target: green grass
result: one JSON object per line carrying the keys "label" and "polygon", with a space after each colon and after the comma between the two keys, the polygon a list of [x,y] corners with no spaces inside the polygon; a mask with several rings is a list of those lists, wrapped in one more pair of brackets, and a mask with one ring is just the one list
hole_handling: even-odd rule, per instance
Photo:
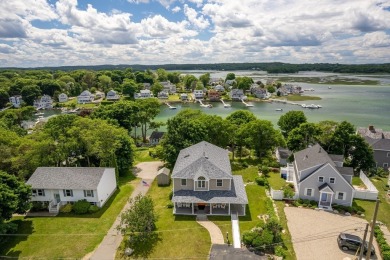
{"label": "green grass", "polygon": [[[163,257],[167,259],[173,258],[186,259],[192,258],[203,259],[207,259],[211,244],[211,242],[208,231],[199,225],[195,220],[195,216],[173,216],[173,208],[167,208],[167,204],[170,203],[169,194],[172,190],[172,186],[164,187],[158,187],[155,180],[147,194],[154,200],[154,208],[159,217],[159,218],[156,224],[159,238],[158,242],[154,244],[147,258],[159,258]],[[119,259],[125,258],[123,251],[124,246],[123,241],[121,246],[117,253],[116,258]]]}
{"label": "green grass", "polygon": [[291,241],[291,235],[288,229],[287,223],[287,219],[285,215],[284,210],[285,205],[283,201],[275,201],[275,203],[277,207],[278,214],[280,219],[280,223],[285,231],[284,235],[283,233],[282,236],[283,240],[287,249],[287,255],[285,259],[288,260],[294,260],[297,258],[296,257],[292,242]]}
{"label": "green grass", "polygon": [[270,185],[274,190],[281,190],[286,184],[286,183],[285,179],[281,178],[279,173],[270,172],[269,175],[269,177],[267,178]]}
{"label": "green grass", "polygon": [[[377,219],[385,224],[390,231],[390,199],[386,198],[387,195],[386,195],[388,188],[386,188],[387,180],[387,178],[383,178],[375,177],[376,178],[371,178],[372,183],[375,185],[379,192],[378,196],[380,200]],[[364,215],[365,213],[365,218],[369,221],[371,221],[373,217],[375,206],[375,201],[358,200],[354,200],[358,206],[362,206],[365,210]]]}
{"label": "green grass", "polygon": [[168,100],[169,101],[180,101],[180,97],[179,94],[172,94],[174,95],[169,95]]}
{"label": "green grass", "polygon": [[134,165],[135,165],[141,162],[145,162],[156,161],[156,159],[151,157],[149,154],[149,148],[147,147],[137,147],[134,160]]}
{"label": "green grass", "polygon": [[128,182],[134,179],[133,174],[128,174],[128,176],[121,178],[119,184],[120,188],[110,199],[98,213],[84,215],[62,214],[56,217],[24,217],[13,218],[12,221],[19,224],[18,234],[27,234],[27,235],[12,237],[1,249],[0,255],[9,257],[54,259],[61,258],[81,258],[88,253],[94,250],[102,240],[108,230],[125,204],[133,190],[133,186]]}
{"label": "green grass", "polygon": [[253,182],[255,181],[255,178],[259,176],[258,173],[258,168],[255,166],[251,166],[249,167],[241,170],[235,171],[234,170],[233,175],[240,175],[243,177],[244,183]]}
{"label": "green grass", "polygon": [[363,182],[360,178],[360,177],[355,176],[353,177],[352,178],[352,185],[357,186],[362,188],[366,188],[365,184]]}

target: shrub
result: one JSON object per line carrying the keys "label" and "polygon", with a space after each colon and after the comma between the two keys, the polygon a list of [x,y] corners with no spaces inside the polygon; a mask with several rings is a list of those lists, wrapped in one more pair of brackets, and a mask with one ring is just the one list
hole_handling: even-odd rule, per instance
{"label": "shrub", "polygon": [[255,180],[256,183],[261,186],[265,186],[268,187],[269,185],[268,180],[263,176],[261,177],[256,177]]}
{"label": "shrub", "polygon": [[[6,222],[8,223],[4,223],[0,224],[0,234],[12,234],[17,233],[18,229],[18,225],[14,223],[10,222]],[[6,236],[0,236],[0,244],[1,244],[8,241],[10,239]]]}
{"label": "shrub", "polygon": [[283,187],[284,198],[293,198],[293,197],[295,194],[294,189],[287,185],[288,186]]}
{"label": "shrub", "polygon": [[275,255],[281,257],[285,258],[287,254],[287,251],[281,246],[276,246],[275,249]]}
{"label": "shrub", "polygon": [[383,260],[390,260],[390,251],[384,251],[386,252],[382,252]]}
{"label": "shrub", "polygon": [[171,202],[170,201],[167,205],[167,208],[173,208],[174,206],[175,205]]}
{"label": "shrub", "polygon": [[169,200],[172,200],[173,195],[173,191],[172,190],[169,194]]}
{"label": "shrub", "polygon": [[90,203],[84,199],[85,200],[80,200],[76,202],[73,206],[73,211],[77,214],[86,214],[88,212],[90,205]]}
{"label": "shrub", "polygon": [[261,172],[266,176],[268,176],[269,172],[270,172],[269,167],[265,166],[262,166],[261,168]]}
{"label": "shrub", "polygon": [[241,163],[242,167],[244,168],[248,168],[249,166],[247,162],[245,161]]}
{"label": "shrub", "polygon": [[99,211],[100,208],[98,206],[94,205],[90,205],[89,209],[88,207],[88,212],[90,213],[94,213]]}
{"label": "shrub", "polygon": [[63,213],[69,213],[71,212],[73,207],[72,204],[67,204],[63,205],[60,209],[60,212]]}
{"label": "shrub", "polygon": [[31,212],[44,211],[48,211],[48,204],[50,203],[46,202],[33,201],[32,204],[32,206],[30,210]]}

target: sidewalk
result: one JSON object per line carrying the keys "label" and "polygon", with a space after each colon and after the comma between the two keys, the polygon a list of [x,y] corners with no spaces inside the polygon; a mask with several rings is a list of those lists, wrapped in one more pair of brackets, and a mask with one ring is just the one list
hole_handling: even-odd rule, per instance
{"label": "sidewalk", "polygon": [[[107,234],[103,239],[103,240],[94,252],[93,252],[82,259],[101,260],[110,260],[115,258],[116,252],[119,246],[123,239],[122,234],[115,229],[120,224],[121,216],[122,212],[126,211],[129,207],[129,203],[127,203],[122,210],[109,230]],[[142,179],[132,193],[130,197],[133,198],[140,194],[145,195],[149,189],[150,186],[157,174],[158,168],[160,166],[162,166],[162,162],[149,162],[139,163],[136,167],[140,169],[136,176]],[[149,184],[144,186],[143,181]]]}
{"label": "sidewalk", "polygon": [[214,222],[209,221],[206,215],[197,215],[196,222],[208,230],[211,240],[211,244],[219,244],[223,245],[224,243],[224,239],[221,231],[218,226],[213,223]]}

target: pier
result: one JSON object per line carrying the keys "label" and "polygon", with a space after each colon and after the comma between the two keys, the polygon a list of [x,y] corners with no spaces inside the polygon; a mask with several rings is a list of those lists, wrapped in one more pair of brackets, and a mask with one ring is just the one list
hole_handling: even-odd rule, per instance
{"label": "pier", "polygon": [[212,108],[212,105],[210,104],[203,104],[202,100],[198,100],[200,104],[201,107],[208,108]]}
{"label": "pier", "polygon": [[246,103],[243,99],[241,99],[242,103],[247,107],[253,107],[253,104]]}
{"label": "pier", "polygon": [[225,108],[227,108],[231,107],[231,105],[224,102],[222,98],[221,101],[223,104]]}
{"label": "pier", "polygon": [[170,109],[176,109],[176,107],[175,106],[171,106],[169,103],[165,103],[169,108]]}

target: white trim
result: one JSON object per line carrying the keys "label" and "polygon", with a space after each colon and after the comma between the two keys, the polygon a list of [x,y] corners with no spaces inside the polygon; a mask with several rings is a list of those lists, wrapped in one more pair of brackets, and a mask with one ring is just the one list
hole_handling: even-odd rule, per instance
{"label": "white trim", "polygon": [[[313,195],[314,192],[314,189],[312,188],[305,188],[304,193],[304,195],[310,197],[314,197],[314,193]],[[308,194],[308,190],[311,190],[311,194],[309,196]]]}
{"label": "white trim", "polygon": [[[181,186],[185,186],[186,188],[187,184],[187,179],[183,178],[181,178]],[[185,182],[185,184],[183,184],[183,179]]]}
{"label": "white trim", "polygon": [[[325,176],[318,176],[318,182],[323,183],[324,183],[325,178],[323,177]],[[320,178],[322,178],[322,181],[320,181]]]}
{"label": "white trim", "polygon": [[388,168],[388,163],[383,163],[383,168]]}
{"label": "white trim", "polygon": [[[346,192],[342,192],[338,191],[336,193],[335,199],[339,200],[346,200],[346,194],[347,196]],[[339,195],[340,193],[344,195],[343,196],[342,199],[339,198]]]}

